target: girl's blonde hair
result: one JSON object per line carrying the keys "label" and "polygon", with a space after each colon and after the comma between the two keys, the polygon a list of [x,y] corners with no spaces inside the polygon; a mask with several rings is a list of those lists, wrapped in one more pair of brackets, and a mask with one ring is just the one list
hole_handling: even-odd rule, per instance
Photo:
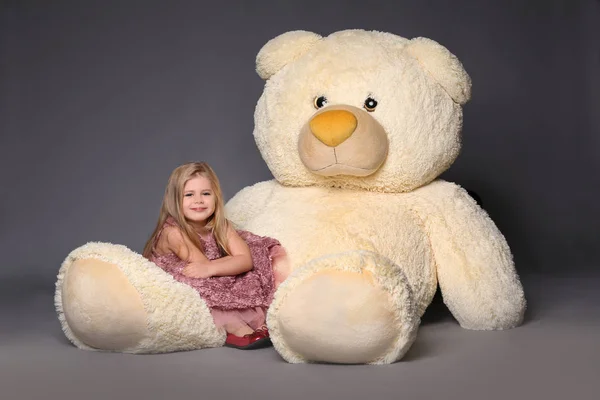
{"label": "girl's blonde hair", "polygon": [[215,199],[215,210],[212,216],[207,220],[206,227],[213,235],[219,248],[224,255],[230,255],[227,238],[227,230],[230,222],[225,217],[223,196],[219,180],[211,167],[206,162],[190,162],[177,167],[170,175],[164,195],[159,217],[154,231],[144,247],[143,256],[150,259],[156,240],[168,217],[172,217],[176,222],[185,236],[204,253],[204,248],[198,234],[186,220],[182,210],[184,187],[187,181],[198,176],[203,176],[210,181]]}

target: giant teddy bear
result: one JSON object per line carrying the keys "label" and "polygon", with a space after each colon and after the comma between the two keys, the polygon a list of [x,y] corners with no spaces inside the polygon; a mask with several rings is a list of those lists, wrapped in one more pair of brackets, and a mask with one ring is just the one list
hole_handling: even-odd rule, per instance
{"label": "giant teddy bear", "polygon": [[[267,322],[275,349],[287,362],[390,363],[401,359],[415,339],[421,318],[439,286],[445,303],[462,328],[488,330],[513,328],[522,322],[526,302],[507,242],[487,214],[460,186],[437,178],[452,165],[461,148],[462,107],[470,98],[471,80],[458,59],[443,46],[427,38],[408,39],[377,31],[345,30],[324,37],[304,30],[285,33],[267,42],[257,55],[257,73],[267,82],[255,110],[254,136],[261,154],[275,178],[240,190],[225,206],[229,218],[242,229],[278,239],[286,249],[291,273],[278,289],[268,311]],[[55,304],[65,334],[78,348],[135,353],[156,353],[222,346],[226,335],[214,326],[207,306],[193,289],[177,281],[137,253],[117,244],[91,242],[72,251],[61,265],[56,286]]]}

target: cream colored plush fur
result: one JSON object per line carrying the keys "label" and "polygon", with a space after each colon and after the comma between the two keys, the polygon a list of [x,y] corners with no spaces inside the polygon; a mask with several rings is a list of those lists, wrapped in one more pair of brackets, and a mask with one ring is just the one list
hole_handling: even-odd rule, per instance
{"label": "cream colored plush fur", "polygon": [[[242,189],[226,206],[228,217],[241,228],[280,240],[288,253],[292,273],[278,289],[267,319],[275,349],[287,362],[390,363],[401,359],[415,339],[421,318],[439,286],[445,302],[462,327],[470,329],[507,329],[521,324],[526,303],[508,244],[489,217],[458,185],[436,179],[456,160],[461,148],[462,106],[470,99],[471,81],[459,60],[443,46],[427,38],[406,39],[389,33],[347,30],[324,37],[305,31],[288,32],[271,40],[257,53],[257,72],[267,82],[256,107],[254,136],[260,152],[276,179]],[[223,339],[212,323],[206,307],[193,290],[174,281],[159,268],[122,247],[106,244],[89,244],[69,255],[58,276],[56,304],[66,334],[78,347],[135,352],[161,352],[221,345]],[[126,294],[108,301],[111,281]],[[104,276],[96,285],[87,277]],[[318,133],[311,120],[319,115]],[[101,273],[103,261],[111,272]],[[162,307],[159,319],[152,311]],[[144,311],[147,325],[139,323]],[[174,295],[177,307],[169,307]]]}
{"label": "cream colored plush fur", "polygon": [[209,309],[193,288],[176,281],[159,267],[124,246],[107,243],[92,242],[73,250],[67,257],[60,268],[56,284],[55,304],[64,333],[79,348],[90,350],[103,350],[133,353],[159,353],[222,346],[226,335],[215,327]]}

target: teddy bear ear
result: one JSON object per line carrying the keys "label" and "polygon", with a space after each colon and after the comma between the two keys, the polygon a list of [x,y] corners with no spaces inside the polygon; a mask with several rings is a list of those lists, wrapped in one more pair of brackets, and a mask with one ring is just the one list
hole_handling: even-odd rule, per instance
{"label": "teddy bear ear", "polygon": [[471,80],[458,58],[443,46],[433,40],[426,38],[421,37],[412,39],[408,43],[406,49],[408,53],[418,60],[423,67],[444,89],[456,103],[463,105],[470,99],[471,93]]}
{"label": "teddy bear ear", "polygon": [[276,37],[267,42],[261,49],[256,58],[256,70],[258,74],[262,79],[266,80],[283,68],[286,65],[297,59],[313,47],[316,43],[323,38],[319,35],[311,32],[298,30],[287,32]]}

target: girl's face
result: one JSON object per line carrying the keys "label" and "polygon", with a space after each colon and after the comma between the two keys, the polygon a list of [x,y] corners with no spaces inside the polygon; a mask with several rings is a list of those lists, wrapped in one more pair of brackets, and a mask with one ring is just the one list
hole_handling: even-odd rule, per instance
{"label": "girl's face", "polygon": [[212,216],[215,210],[215,195],[210,181],[205,176],[196,176],[186,182],[184,186],[183,201],[182,207],[184,216],[187,221],[197,226],[204,226],[209,218]]}

